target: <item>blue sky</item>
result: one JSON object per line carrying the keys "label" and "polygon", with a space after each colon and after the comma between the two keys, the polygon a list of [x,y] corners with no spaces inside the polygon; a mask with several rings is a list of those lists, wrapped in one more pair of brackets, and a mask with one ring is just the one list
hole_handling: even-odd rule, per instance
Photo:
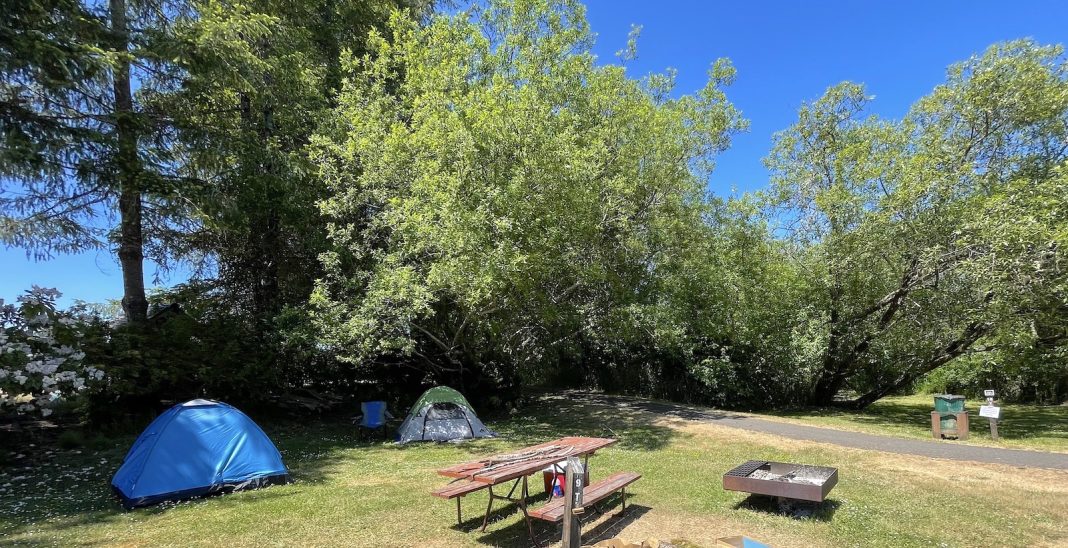
{"label": "blue sky", "polygon": [[[598,37],[596,51],[602,62],[616,62],[614,53],[623,47],[632,24],[643,25],[638,58],[629,64],[628,72],[635,77],[673,67],[678,70],[678,93],[691,93],[704,85],[709,64],[718,57],[729,57],[739,71],[737,80],[727,94],[751,122],[751,132],[737,137],[731,149],[721,156],[709,185],[720,196],[764,187],[768,177],[760,161],[769,149],[772,133],[791,125],[801,102],[817,98],[827,87],[844,80],[863,82],[875,97],[873,111],[887,117],[901,117],[912,103],[943,80],[946,66],[980,52],[994,42],[1029,36],[1042,43],[1068,43],[1068,1],[864,1],[722,2],[692,0],[665,2],[642,0],[589,0],[587,16]],[[108,250],[38,262],[29,261],[22,250],[0,248],[0,298],[11,299],[32,284],[55,287],[64,293],[63,304],[75,299],[97,302],[121,296],[121,272]],[[156,268],[145,265],[149,286]]]}

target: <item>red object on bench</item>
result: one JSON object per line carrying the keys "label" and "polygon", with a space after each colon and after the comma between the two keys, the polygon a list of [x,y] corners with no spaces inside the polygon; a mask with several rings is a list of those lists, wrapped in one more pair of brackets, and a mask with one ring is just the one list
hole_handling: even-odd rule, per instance
{"label": "red object on bench", "polygon": [[[625,487],[641,478],[639,474],[628,472],[620,472],[583,488],[583,506],[594,505],[618,490],[624,493],[623,509],[625,509]],[[564,507],[564,498],[557,498],[544,505],[529,512],[529,517],[557,523],[563,519]]]}
{"label": "red object on bench", "polygon": [[[566,491],[566,461],[561,461],[543,469],[542,473],[545,492],[550,495],[550,498],[563,496]],[[584,471],[584,484],[589,484],[589,471],[587,467]]]}

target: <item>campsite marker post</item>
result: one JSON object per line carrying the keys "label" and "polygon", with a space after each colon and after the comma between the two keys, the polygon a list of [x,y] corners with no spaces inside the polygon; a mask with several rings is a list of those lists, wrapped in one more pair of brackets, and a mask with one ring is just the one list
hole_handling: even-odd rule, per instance
{"label": "campsite marker post", "polygon": [[568,487],[565,494],[563,522],[562,548],[581,548],[581,525],[580,516],[584,511],[582,504],[584,470],[580,460],[576,457],[568,457],[565,475],[565,482]]}
{"label": "campsite marker post", "polygon": [[990,431],[992,440],[998,440],[998,436],[997,423],[1000,417],[1001,408],[995,405],[994,400],[995,394],[994,390],[987,389],[983,392],[987,400],[987,405],[980,407],[980,417],[988,418],[990,427]]}

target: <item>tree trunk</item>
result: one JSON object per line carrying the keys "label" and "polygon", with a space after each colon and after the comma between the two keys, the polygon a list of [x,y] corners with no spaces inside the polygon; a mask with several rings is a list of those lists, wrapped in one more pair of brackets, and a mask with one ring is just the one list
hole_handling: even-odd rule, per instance
{"label": "tree trunk", "polygon": [[[148,306],[144,284],[143,260],[142,205],[140,178],[140,169],[137,146],[137,129],[134,116],[129,59],[122,57],[117,62],[113,76],[114,111],[117,146],[116,162],[119,191],[119,205],[120,223],[118,256],[123,276],[123,292],[122,305],[128,325],[141,326],[146,323]],[[125,55],[129,41],[127,28],[125,0],[109,0],[111,27],[114,36],[116,51]]]}
{"label": "tree trunk", "polygon": [[934,354],[931,358],[920,367],[907,370],[895,380],[880,386],[845,404],[849,408],[860,410],[867,407],[876,401],[909,385],[921,376],[934,370],[960,356],[984,335],[990,331],[990,325],[972,321],[962,332],[959,337]]}
{"label": "tree trunk", "polygon": [[825,362],[824,368],[811,394],[809,401],[809,405],[820,406],[827,406],[834,403],[834,399],[843,386],[846,376],[842,374],[842,368],[846,367],[831,357],[829,357]]}
{"label": "tree trunk", "polygon": [[253,294],[254,313],[258,321],[271,322],[281,310],[281,289],[279,277],[279,266],[281,250],[281,226],[276,209],[272,203],[265,212],[257,213],[252,222],[250,236],[253,240],[249,248],[258,254],[258,259],[253,262],[257,264],[256,283]]}
{"label": "tree trunk", "polygon": [[[244,181],[256,181],[259,203],[258,207],[245,211],[247,226],[244,249],[239,253],[240,257],[236,267],[240,272],[239,283],[248,283],[252,317],[265,328],[282,309],[280,269],[283,254],[282,221],[279,211],[284,193],[278,189],[279,170],[270,155],[270,142],[273,132],[274,117],[273,108],[268,102],[259,107],[248,93],[241,93],[239,99],[239,106],[243,127],[258,147],[262,147],[265,155],[254,161],[246,159],[242,167]],[[268,75],[263,86],[269,86],[271,81]],[[261,329],[261,334],[267,333],[270,329]]]}
{"label": "tree trunk", "polygon": [[837,274],[831,271],[831,276],[835,280],[830,289],[829,294],[830,307],[829,314],[829,322],[830,326],[827,345],[824,356],[821,374],[811,394],[809,404],[823,406],[831,404],[844,383],[845,377],[842,369],[850,364],[842,364],[841,350],[843,334],[843,329],[841,313],[841,298],[842,290]]}
{"label": "tree trunk", "polygon": [[[832,307],[830,313],[831,330],[828,340],[828,349],[825,356],[823,370],[810,399],[810,404],[820,406],[835,405],[834,399],[845,383],[846,379],[856,370],[858,360],[870,349],[872,341],[891,327],[902,302],[916,276],[917,261],[913,259],[903,275],[898,289],[874,304],[854,318],[842,319],[839,306],[841,291],[840,285],[835,285],[831,292]],[[878,312],[881,307],[885,307],[876,325],[866,331],[854,345],[847,350],[843,346],[844,332],[859,330],[866,318]]]}
{"label": "tree trunk", "polygon": [[[280,274],[280,264],[282,260],[282,230],[279,209],[284,198],[284,192],[278,189],[279,179],[283,176],[272,156],[268,155],[262,169],[270,183],[267,187],[265,209],[257,220],[256,232],[262,264],[256,301],[257,313],[261,321],[271,322],[281,310],[282,305]],[[262,119],[260,123],[260,138],[265,149],[269,149],[274,130],[274,109],[269,99],[262,107]],[[269,73],[264,75],[264,86],[273,86],[273,79]]]}

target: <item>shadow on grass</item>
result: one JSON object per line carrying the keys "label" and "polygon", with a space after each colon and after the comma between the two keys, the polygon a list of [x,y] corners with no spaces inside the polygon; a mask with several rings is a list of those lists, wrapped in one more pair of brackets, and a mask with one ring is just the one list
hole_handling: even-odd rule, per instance
{"label": "shadow on grass", "polygon": [[646,412],[661,416],[696,421],[712,420],[713,421],[746,419],[746,416],[738,413],[721,411],[709,408],[688,407],[682,404],[668,403],[623,396],[616,396],[600,394],[588,394],[589,401],[633,412]]}
{"label": "shadow on grass", "polygon": [[[169,501],[156,505],[127,511],[123,509],[115,501],[114,508],[101,509],[85,512],[76,512],[66,516],[58,524],[52,524],[49,528],[54,531],[60,531],[86,525],[118,521],[122,516],[136,513],[143,516],[156,516],[163,515],[173,510],[187,506],[194,506],[211,500],[216,508],[230,508],[249,503],[248,499],[231,497],[229,492],[199,497],[195,497],[178,501]],[[286,498],[298,495],[299,491],[290,490],[282,491],[273,487],[256,490],[257,501]],[[55,541],[49,541],[50,545]]]}
{"label": "shadow on grass", "polygon": [[677,433],[670,428],[653,424],[656,416],[627,400],[610,400],[598,395],[579,393],[569,393],[562,396],[548,396],[531,406],[496,424],[502,436],[513,442],[525,445],[534,444],[565,436],[611,437],[618,440],[617,446],[628,450],[655,451],[666,447]]}
{"label": "shadow on grass", "polygon": [[1005,417],[997,422],[1000,428],[999,435],[1004,438],[1011,439],[1021,439],[1039,436],[1050,438],[1068,439],[1068,406],[1027,406],[1014,410],[1011,406]]}
{"label": "shadow on grass", "polygon": [[[606,514],[610,514],[606,520],[589,529],[583,526],[582,537],[584,545],[617,535],[623,529],[649,512],[651,508],[640,505],[629,505],[621,513],[622,494],[617,493],[587,509],[582,521],[590,522]],[[525,520],[521,518],[506,527],[488,532],[477,539],[480,543],[492,546],[526,547],[532,545]],[[562,536],[562,524],[532,519],[531,524],[536,542],[542,546],[551,546],[559,542]],[[501,519],[513,517],[521,511],[516,503],[509,503],[506,507],[491,513],[490,525]],[[456,528],[464,531],[479,530],[482,525],[482,517],[465,521],[464,526],[472,529]],[[538,499],[545,500],[547,496],[533,497],[530,506],[536,508]],[[629,500],[633,495],[628,493],[625,497]]]}
{"label": "shadow on grass", "polygon": [[[0,537],[36,530],[38,534],[73,529],[83,525],[113,522],[130,516],[149,518],[167,513],[175,509],[211,502],[224,508],[249,503],[249,499],[228,494],[194,498],[127,511],[122,508],[113,494],[110,482],[136,436],[131,434],[110,438],[115,442],[111,448],[95,451],[85,448],[28,455],[9,466],[0,467],[0,485],[7,483],[11,486],[5,491],[0,490]],[[260,423],[283,454],[283,460],[290,468],[297,483],[292,487],[274,487],[255,491],[257,499],[287,497],[299,494],[301,483],[317,483],[328,479],[327,468],[341,456],[339,449],[358,447],[373,448],[370,443],[356,443],[355,428],[350,428],[346,420],[330,420],[311,425],[288,422]],[[34,542],[31,537],[18,542]]]}
{"label": "shadow on grass", "polygon": [[[136,435],[114,437],[113,447],[99,451],[61,451],[46,458],[22,459],[10,466],[0,466],[0,474],[6,474],[0,485],[14,477],[23,476],[20,484],[0,493],[0,536],[15,535],[33,530],[44,533],[122,519],[126,514],[111,494],[110,481]],[[675,434],[671,429],[651,424],[655,417],[640,409],[577,395],[545,397],[526,408],[502,417],[485,416],[489,426],[502,434],[498,440],[470,440],[461,445],[469,460],[570,435],[614,437],[619,440],[618,447],[630,450],[653,451],[668,445]],[[296,485],[259,491],[256,498],[300,495],[300,486],[331,481],[337,465],[349,460],[363,458],[362,453],[401,451],[419,450],[424,444],[399,445],[381,441],[377,436],[360,438],[349,416],[318,417],[306,421],[258,419],[259,423],[278,448],[295,481]],[[176,507],[213,503],[228,507],[256,502],[247,498],[225,495],[135,510],[136,514],[148,517],[164,514]],[[56,486],[53,490],[26,496],[19,490],[40,483]],[[77,474],[94,476],[92,480],[70,481]],[[527,539],[525,522],[518,520],[522,539]],[[503,507],[500,512],[517,511],[514,505]],[[390,423],[391,435],[401,421]],[[481,526],[482,512],[478,512],[477,525]]]}
{"label": "shadow on grass", "polygon": [[837,509],[841,506],[841,502],[835,499],[827,499],[820,503],[779,498],[753,494],[734,505],[734,509],[739,510],[744,509],[764,513],[778,515],[800,520],[814,520],[826,522],[831,521]]}
{"label": "shadow on grass", "polygon": [[[642,505],[627,505],[625,509],[621,505],[623,498],[622,493],[618,493],[596,505],[595,510],[598,515],[608,515],[608,518],[590,529],[583,529],[583,544],[590,544],[617,536],[625,528],[636,521],[649,512],[652,508]],[[626,500],[632,498],[634,494],[626,493]],[[586,517],[587,522],[592,518]]]}
{"label": "shadow on grass", "polygon": [[[483,504],[470,504],[465,507],[463,514],[466,519],[459,523],[452,526],[454,530],[465,533],[481,532],[485,518],[485,509]],[[496,499],[490,511],[487,523],[487,527],[497,522],[507,519],[520,512],[518,503]],[[541,495],[529,497],[528,504],[530,508],[537,507],[539,502],[547,500],[547,496]]]}

